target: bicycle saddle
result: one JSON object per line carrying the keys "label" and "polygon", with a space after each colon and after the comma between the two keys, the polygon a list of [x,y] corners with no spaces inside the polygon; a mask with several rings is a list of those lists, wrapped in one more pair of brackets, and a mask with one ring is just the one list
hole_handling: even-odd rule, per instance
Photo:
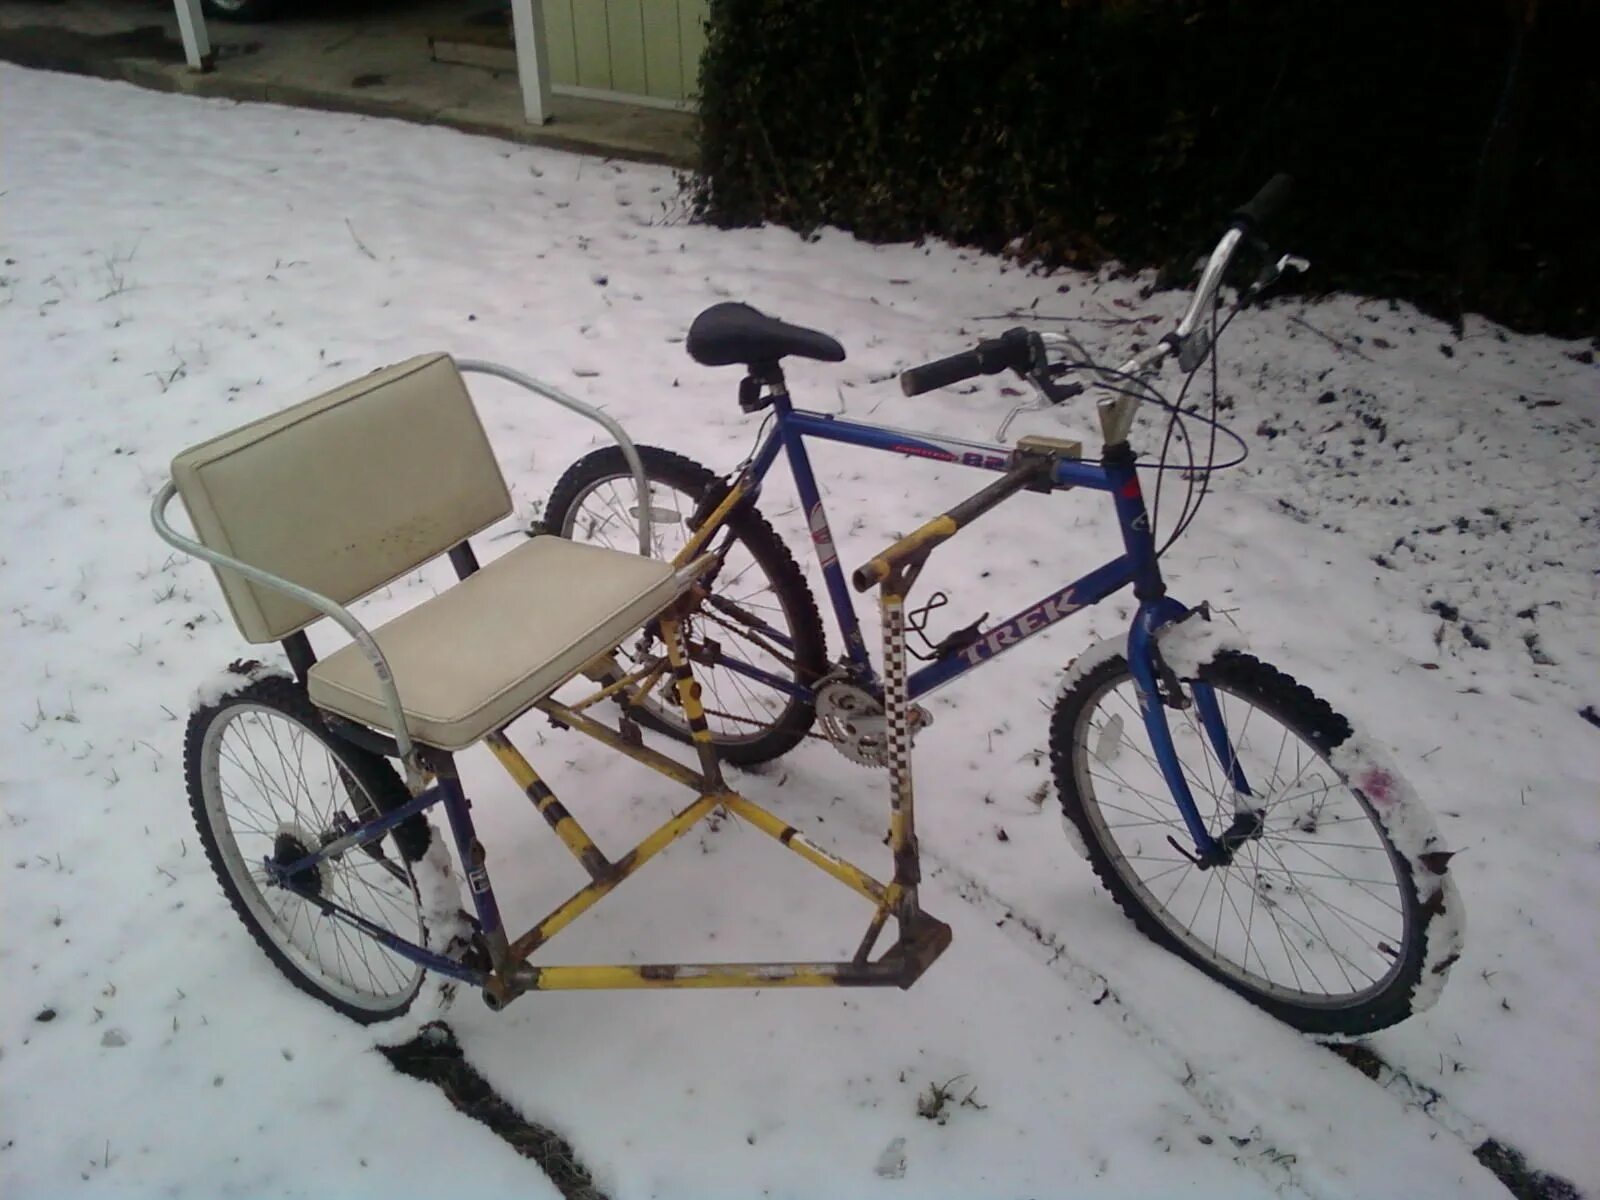
{"label": "bicycle saddle", "polygon": [[775,363],[787,354],[829,362],[843,361],[846,353],[838,341],[823,333],[776,320],[743,303],[723,302],[706,309],[696,317],[688,333],[686,347],[690,357],[702,365],[719,366],[739,363],[752,366]]}

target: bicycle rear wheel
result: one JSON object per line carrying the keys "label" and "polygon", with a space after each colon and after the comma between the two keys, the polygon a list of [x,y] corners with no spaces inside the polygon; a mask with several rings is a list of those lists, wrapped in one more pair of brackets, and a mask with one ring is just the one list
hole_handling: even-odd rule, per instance
{"label": "bicycle rear wheel", "polygon": [[[704,694],[708,728],[723,760],[744,766],[784,755],[804,738],[816,718],[814,703],[766,680],[810,686],[828,670],[821,617],[804,577],[788,549],[760,513],[749,507],[733,515],[707,546],[723,556],[704,581],[706,597],[684,623],[685,641]],[[619,448],[605,447],[573,463],[553,490],[542,521],[547,530],[568,538],[637,553],[639,513],[634,478]],[[697,505],[719,482],[710,470],[680,455],[647,445],[638,449],[649,485],[655,557],[668,561],[688,542]],[[670,674],[665,672],[653,686],[635,697],[628,711],[639,724],[685,742],[691,739]],[[665,645],[650,628],[618,650],[618,664],[630,671],[665,659]]]}
{"label": "bicycle rear wheel", "polygon": [[1091,864],[1112,897],[1143,933],[1287,1023],[1311,1033],[1355,1035],[1392,1025],[1411,1014],[1415,1000],[1434,991],[1453,957],[1429,956],[1430,935],[1447,941],[1458,911],[1435,927],[1455,893],[1431,878],[1427,901],[1419,889],[1416,867],[1397,848],[1389,830],[1406,817],[1392,809],[1382,817],[1329,759],[1352,734],[1349,723],[1292,678],[1247,655],[1227,652],[1201,669],[1201,680],[1212,687],[1251,796],[1237,795],[1193,704],[1167,713],[1177,756],[1208,831],[1217,838],[1240,820],[1256,826],[1226,864],[1202,869],[1188,853],[1194,843],[1167,788],[1140,713],[1136,686],[1125,660],[1117,657],[1090,671],[1059,700],[1052,723],[1051,760],[1065,816],[1083,837]]}

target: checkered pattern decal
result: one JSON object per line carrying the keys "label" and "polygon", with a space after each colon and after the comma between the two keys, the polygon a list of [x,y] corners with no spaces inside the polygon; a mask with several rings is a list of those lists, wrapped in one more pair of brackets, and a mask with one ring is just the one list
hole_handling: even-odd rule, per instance
{"label": "checkered pattern decal", "polygon": [[885,706],[888,742],[887,753],[891,781],[892,801],[897,820],[910,813],[911,779],[909,756],[910,741],[907,717],[907,680],[904,641],[903,602],[900,597],[885,595],[883,599]]}

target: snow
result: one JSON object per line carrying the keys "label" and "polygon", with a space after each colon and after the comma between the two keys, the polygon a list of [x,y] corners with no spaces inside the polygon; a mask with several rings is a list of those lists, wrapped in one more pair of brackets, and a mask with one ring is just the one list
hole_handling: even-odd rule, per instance
{"label": "snow", "polygon": [[[1404,306],[1344,296],[1242,316],[1222,346],[1227,418],[1253,446],[1165,562],[1175,594],[1247,629],[1253,647],[1372,732],[1434,814],[1474,929],[1435,1008],[1370,1040],[1392,1069],[1375,1083],[1138,937],[1061,836],[1046,791],[1048,705],[1078,647],[1120,637],[1132,600],[1124,593],[926,701],[939,725],[916,745],[925,906],[954,927],[955,945],[911,991],[531,994],[497,1015],[463,992],[447,1017],[469,1060],[530,1117],[562,1131],[611,1196],[1505,1195],[1469,1150],[1489,1133],[1595,1194],[1597,1105],[1600,734],[1578,711],[1600,703],[1597,374],[1570,345],[1470,321],[1464,338]],[[7,438],[0,452],[0,570],[9,684],[0,698],[6,920],[0,926],[0,1191],[10,1195],[417,1195],[471,1183],[480,1195],[554,1195],[534,1166],[373,1052],[429,1019],[430,993],[395,1027],[359,1028],[289,987],[230,913],[193,838],[181,778],[182,722],[194,684],[248,651],[226,617],[210,569],[168,552],[147,525],[146,510],[176,451],[389,362],[433,349],[509,363],[603,406],[633,434],[726,470],[749,450],[758,424],[735,406],[736,373],[693,366],[680,343],[695,312],[730,297],[842,336],[849,361],[791,367],[799,404],[944,436],[985,438],[1013,404],[1002,379],[907,400],[891,376],[1017,321],[1064,321],[1108,358],[1159,331],[1182,301],[1109,276],[1031,274],[970,251],[685,225],[671,173],[362,118],[158,95],[108,83],[0,68],[0,277]],[[732,821],[687,840],[570,928],[538,962],[847,955],[868,919],[859,901]],[[1114,525],[1092,496],[1022,496],[934,555],[918,592],[950,591],[950,626],[1014,611],[1116,552]],[[857,564],[985,477],[825,444],[814,455],[841,561]],[[618,854],[684,801],[682,791],[581,739],[525,720],[511,734],[605,849]],[[814,743],[737,786],[833,849],[882,872],[883,780]],[[476,751],[461,760],[502,908],[519,932],[583,880],[494,762]],[[570,461],[600,443],[592,427],[495,381],[472,384],[517,501],[517,516],[478,540],[481,558],[504,552]],[[363,601],[358,614],[375,623],[450,583],[438,564]],[[772,477],[761,507],[797,549],[808,537],[787,478]],[[917,1098],[960,1078],[946,1124],[917,1116]],[[1092,445],[1090,410],[1067,407],[1063,422]],[[1062,433],[1055,415],[1035,413],[1014,432]]]}
{"label": "snow", "polygon": [[1180,678],[1193,679],[1198,677],[1202,667],[1226,651],[1251,653],[1251,648],[1244,633],[1224,621],[1209,619],[1197,611],[1186,619],[1163,627],[1157,634],[1157,641],[1162,658]]}
{"label": "snow", "polygon": [[193,711],[218,704],[224,699],[240,692],[262,679],[274,677],[293,679],[293,674],[285,666],[252,659],[238,659],[200,684],[190,695],[189,710]]}
{"label": "snow", "polygon": [[471,939],[472,927],[463,909],[465,901],[452,859],[446,845],[447,839],[436,823],[430,822],[430,838],[428,848],[422,859],[413,864],[413,875],[416,883],[426,925],[433,947],[441,950],[450,946],[454,938]]}
{"label": "snow", "polygon": [[1073,658],[1062,674],[1057,690],[1058,699],[1072,691],[1086,678],[1105,663],[1127,655],[1127,637],[1118,638],[1105,639],[1095,643]]}
{"label": "snow", "polygon": [[1466,928],[1465,910],[1453,880],[1445,870],[1435,869],[1452,857],[1428,810],[1390,758],[1363,734],[1357,731],[1335,748],[1330,760],[1344,781],[1368,801],[1396,850],[1409,864],[1424,910],[1438,910],[1430,924],[1422,974],[1412,993],[1413,1012],[1420,1013],[1432,1008],[1444,990],[1447,973],[1463,952]]}

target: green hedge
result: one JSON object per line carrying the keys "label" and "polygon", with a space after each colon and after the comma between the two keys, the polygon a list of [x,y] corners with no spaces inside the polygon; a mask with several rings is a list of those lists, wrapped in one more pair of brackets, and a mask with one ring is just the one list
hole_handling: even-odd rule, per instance
{"label": "green hedge", "polygon": [[[771,220],[805,230],[828,223],[883,241],[932,234],[994,250],[1013,244],[1030,260],[1087,265],[1115,258],[1136,267],[1182,261],[1213,238],[1221,216],[1280,168],[1296,175],[1297,191],[1278,238],[1312,258],[1321,284],[1409,298],[1436,312],[1482,311],[1510,324],[1575,335],[1600,329],[1595,197],[1589,178],[1600,131],[1600,77],[1590,60],[1600,35],[1600,7],[1581,0],[1546,0],[1519,44],[1526,0],[880,0],[711,0],[709,38],[701,70],[701,169],[690,185],[700,215],[723,225]],[[1488,138],[1498,112],[1510,137]],[[1506,85],[1520,43],[1520,82]]]}

